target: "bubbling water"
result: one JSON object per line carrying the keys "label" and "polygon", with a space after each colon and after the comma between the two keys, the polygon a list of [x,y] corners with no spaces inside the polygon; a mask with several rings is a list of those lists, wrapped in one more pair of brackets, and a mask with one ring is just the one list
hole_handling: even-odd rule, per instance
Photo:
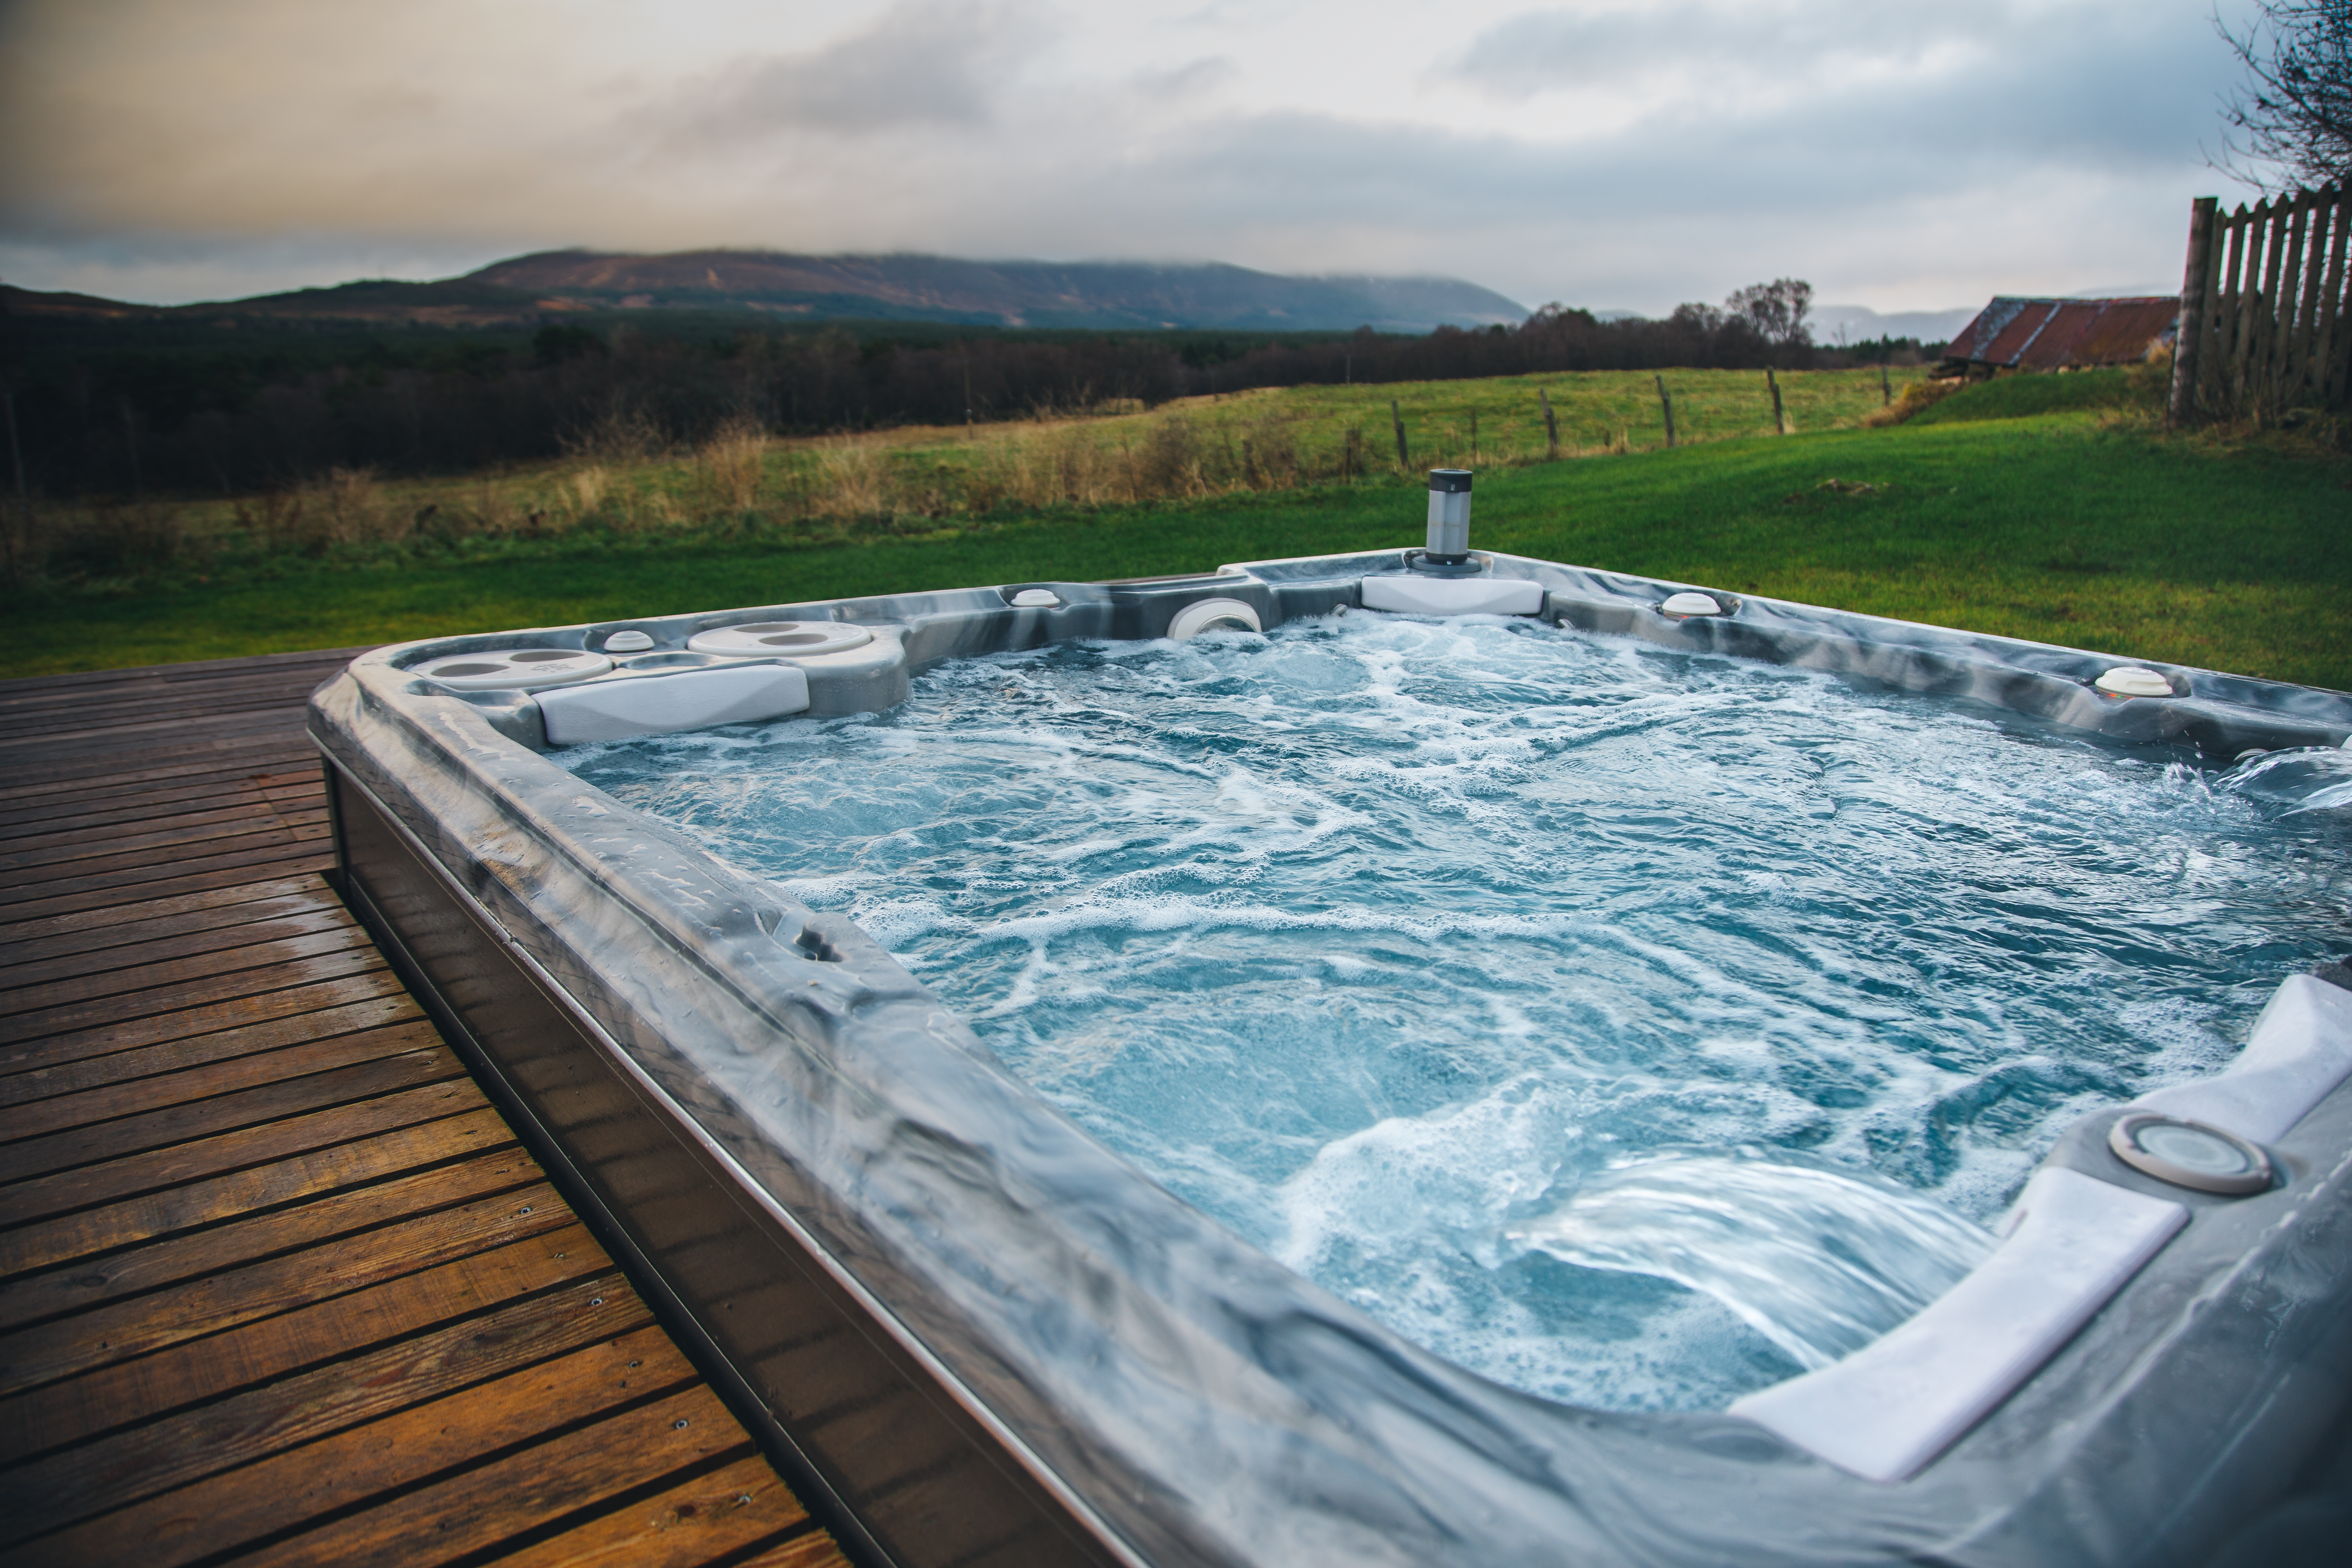
{"label": "bubbling water", "polygon": [[1759,1161],[1687,1155],[1643,1162],[1597,1176],[1571,1193],[1561,1205],[1508,1232],[1511,1239],[1576,1265],[1664,1278],[1714,1297],[1808,1370],[1827,1366],[1904,1321],[1958,1281],[1991,1250],[1992,1237],[1933,1200],[1831,1171]]}
{"label": "bubbling water", "polygon": [[1412,1340],[1527,1392],[1612,1408],[1706,1408],[1864,1344],[1944,1289],[1990,1245],[1981,1229],[2076,1116],[2225,1063],[2276,981],[2346,943],[2352,769],[2338,752],[2277,752],[2215,772],[2177,750],[2132,750],[1947,700],[1863,690],[1820,675],[1480,616],[1439,623],[1361,615],[1182,643],[1065,645],[943,665],[892,712],[629,741],[558,753],[579,774],[814,907],[848,912],[963,1016],[1007,1066],[1156,1180]]}

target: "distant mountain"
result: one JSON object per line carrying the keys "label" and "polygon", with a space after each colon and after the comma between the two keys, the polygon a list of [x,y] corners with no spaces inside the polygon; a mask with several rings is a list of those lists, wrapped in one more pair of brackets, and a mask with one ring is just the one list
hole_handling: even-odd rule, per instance
{"label": "distant mountain", "polygon": [[1966,306],[1937,310],[1911,311],[1883,314],[1864,307],[1833,304],[1814,306],[1808,319],[1814,342],[1826,346],[1837,345],[1842,326],[1847,342],[1871,341],[1885,337],[1908,338],[1929,343],[1946,342],[1976,317],[1982,306]]}
{"label": "distant mountain", "polygon": [[519,325],[535,321],[546,313],[534,295],[460,279],[434,282],[369,280],[240,300],[171,307],[137,304],[67,292],[41,292],[0,283],[0,314],[33,319],[106,320],[232,325],[240,321],[334,321],[374,324],[420,323],[455,327]]}
{"label": "distant mountain", "polygon": [[878,317],[1025,327],[1217,328],[1426,331],[1439,324],[1474,326],[1520,321],[1528,311],[1513,300],[1470,283],[1444,278],[1289,277],[1223,264],[980,262],[922,255],[814,257],[775,252],[714,250],[660,256],[614,255],[582,251],[541,253],[495,264],[458,280],[536,294],[550,307],[567,309],[740,309],[803,318]]}
{"label": "distant mountain", "polygon": [[0,286],[0,309],[27,316],[131,317],[232,321],[242,318],[471,326],[518,325],[571,313],[667,310],[754,313],[780,321],[892,320],[1006,327],[1099,329],[1374,330],[1421,333],[1443,323],[1466,327],[1517,323],[1528,313],[1514,300],[1471,283],[1445,278],[1291,277],[1223,264],[982,262],[916,255],[814,257],[775,252],[710,250],[653,257],[561,250],[510,258],[456,279],[430,282],[362,281],[222,302],[156,308]]}

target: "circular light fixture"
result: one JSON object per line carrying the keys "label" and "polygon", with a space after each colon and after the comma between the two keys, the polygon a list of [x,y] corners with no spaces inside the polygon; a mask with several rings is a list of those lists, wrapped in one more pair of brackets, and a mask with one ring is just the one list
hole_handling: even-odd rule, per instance
{"label": "circular light fixture", "polygon": [[731,658],[814,657],[843,652],[864,646],[872,640],[872,633],[863,626],[829,621],[762,622],[735,625],[705,631],[692,637],[686,646],[693,652]]}
{"label": "circular light fixture", "polygon": [[2095,689],[2111,695],[2139,698],[2163,698],[2177,695],[2170,682],[2160,673],[2139,667],[2116,667],[2103,673],[2093,683]]}
{"label": "circular light fixture", "polygon": [[1711,595],[1685,590],[1671,595],[1659,606],[1662,614],[1677,617],[1718,616],[1724,613],[1722,605]]}
{"label": "circular light fixture", "polygon": [[2268,1190],[2274,1183],[2274,1169],[2267,1154],[2252,1142],[2203,1123],[2152,1113],[2127,1114],[2113,1125],[2107,1141],[2113,1152],[2134,1168],[2173,1185],[2224,1195],[2245,1195]]}

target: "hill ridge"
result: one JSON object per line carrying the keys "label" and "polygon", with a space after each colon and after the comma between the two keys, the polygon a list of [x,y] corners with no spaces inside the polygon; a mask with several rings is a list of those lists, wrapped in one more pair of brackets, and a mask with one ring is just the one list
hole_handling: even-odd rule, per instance
{"label": "hill ridge", "polygon": [[1474,283],[1441,276],[1285,275],[1219,262],[975,260],[916,252],[854,253],[823,256],[764,249],[714,248],[656,254],[572,249],[529,253],[438,281],[362,279],[229,300],[159,307],[0,284],[0,310],[26,316],[233,320],[246,318],[482,327],[520,325],[582,313],[670,310],[742,314],[776,322],[894,320],[989,327],[1110,330],[1376,331],[1422,333],[1442,325],[1473,328],[1518,322],[1528,313],[1519,303]]}
{"label": "hill ridge", "polygon": [[659,255],[572,249],[533,253],[481,268],[461,280],[531,291],[570,308],[740,308],[817,317],[850,314],[846,302],[865,300],[891,312],[1006,326],[1257,327],[1425,331],[1437,325],[1480,326],[1521,321],[1526,308],[1492,290],[1452,278],[1276,274],[1221,262],[978,260],[911,251],[812,254],[765,249],[712,247]]}

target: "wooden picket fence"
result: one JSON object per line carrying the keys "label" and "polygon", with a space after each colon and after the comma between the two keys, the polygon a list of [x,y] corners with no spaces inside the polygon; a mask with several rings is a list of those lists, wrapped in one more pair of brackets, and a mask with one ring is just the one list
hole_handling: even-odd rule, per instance
{"label": "wooden picket fence", "polygon": [[2352,401],[2352,298],[2347,298],[2352,262],[2352,185],[2301,191],[2221,215],[2215,197],[2194,202],[2169,409],[2175,424],[2225,417],[2269,417],[2299,404],[2340,407]]}

